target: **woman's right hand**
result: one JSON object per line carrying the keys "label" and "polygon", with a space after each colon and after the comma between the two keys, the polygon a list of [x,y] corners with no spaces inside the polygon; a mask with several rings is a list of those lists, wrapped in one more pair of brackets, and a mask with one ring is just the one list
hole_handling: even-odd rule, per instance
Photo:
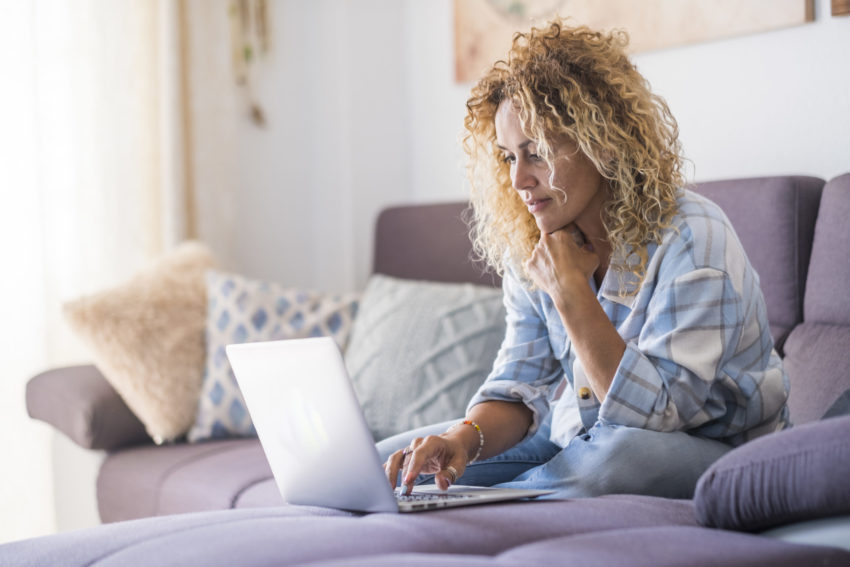
{"label": "woman's right hand", "polygon": [[435,481],[438,488],[445,491],[459,478],[463,475],[467,463],[468,455],[466,449],[458,438],[448,433],[440,435],[434,435],[422,438],[415,438],[408,447],[391,454],[384,466],[391,488],[396,489],[398,473],[402,472],[402,494],[410,494],[416,478],[419,474],[435,474]]}

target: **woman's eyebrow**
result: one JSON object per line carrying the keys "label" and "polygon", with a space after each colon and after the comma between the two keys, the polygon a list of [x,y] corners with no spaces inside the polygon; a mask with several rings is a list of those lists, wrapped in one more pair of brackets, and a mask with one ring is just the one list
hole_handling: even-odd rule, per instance
{"label": "woman's eyebrow", "polygon": [[[529,145],[534,143],[534,141],[532,140],[528,140],[519,144],[518,149],[523,149]],[[496,144],[498,148],[504,151],[511,151],[499,144]]]}

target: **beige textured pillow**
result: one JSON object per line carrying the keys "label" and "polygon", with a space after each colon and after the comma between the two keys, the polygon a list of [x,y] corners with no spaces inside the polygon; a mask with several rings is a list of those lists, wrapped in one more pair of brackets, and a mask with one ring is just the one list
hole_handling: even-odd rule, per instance
{"label": "beige textured pillow", "polygon": [[148,432],[157,444],[172,440],[184,434],[193,423],[200,389],[205,356],[204,334],[206,315],[205,271],[216,264],[207,246],[197,242],[186,242],[166,254],[126,282],[113,288],[66,303],[64,313],[72,328],[91,350],[93,361],[129,407],[145,425]]}

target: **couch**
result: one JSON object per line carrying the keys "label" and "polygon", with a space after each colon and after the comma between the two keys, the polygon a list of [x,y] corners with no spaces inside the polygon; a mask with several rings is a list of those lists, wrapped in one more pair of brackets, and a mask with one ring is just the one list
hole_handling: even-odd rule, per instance
{"label": "couch", "polygon": [[[473,565],[581,562],[585,565],[816,565],[850,565],[850,416],[850,296],[847,292],[850,270],[846,252],[850,247],[850,173],[828,181],[798,175],[701,183],[695,188],[725,209],[762,281],[772,333],[791,380],[790,410],[796,428],[771,434],[731,451],[703,475],[693,500],[678,500],[626,495],[577,500],[510,503],[409,515],[378,514],[364,515],[335,510],[284,505],[256,439],[232,439],[196,444],[156,444],[94,366],[52,369],[33,378],[27,388],[27,405],[31,416],[51,424],[81,447],[105,454],[97,478],[97,506],[104,525],[0,546],[0,564],[183,564],[190,563],[260,565],[319,563],[323,565],[427,564]],[[394,207],[381,213],[376,226],[374,272],[402,278],[498,285],[498,279],[470,263],[461,203]]]}

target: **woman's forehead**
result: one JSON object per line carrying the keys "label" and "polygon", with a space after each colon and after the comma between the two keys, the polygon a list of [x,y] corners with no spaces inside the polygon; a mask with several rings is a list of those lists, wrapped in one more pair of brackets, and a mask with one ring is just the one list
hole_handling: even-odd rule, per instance
{"label": "woman's forehead", "polygon": [[519,112],[509,101],[503,101],[499,106],[494,117],[495,130],[497,142],[500,146],[515,145],[531,140],[523,129]]}
{"label": "woman's forehead", "polygon": [[[494,116],[494,122],[497,146],[504,147],[508,142],[517,145],[529,141],[536,146],[541,144],[541,140],[529,135],[522,122],[522,114],[520,108],[512,100],[506,99],[501,102]],[[567,131],[559,132],[548,131],[544,135],[543,144],[553,149],[567,147],[570,152],[574,152],[577,145],[575,138]]]}

